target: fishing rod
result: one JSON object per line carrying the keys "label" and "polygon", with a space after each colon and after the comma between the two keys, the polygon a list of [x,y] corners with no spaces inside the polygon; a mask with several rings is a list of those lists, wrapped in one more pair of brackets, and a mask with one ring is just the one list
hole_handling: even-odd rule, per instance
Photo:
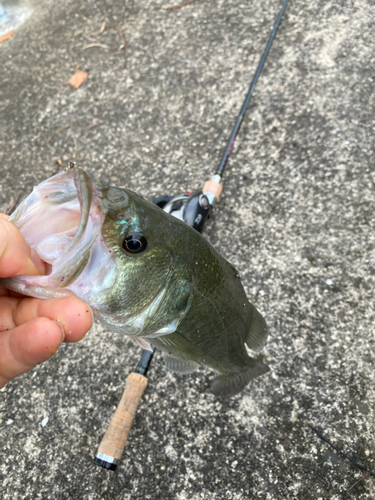
{"label": "fishing rod", "polygon": [[180,195],[174,198],[170,197],[163,197],[152,200],[157,204],[165,211],[182,220],[200,232],[202,231],[204,223],[211,213],[213,206],[220,197],[222,190],[222,186],[220,182],[229,157],[231,153],[251,97],[269,52],[288,2],[288,0],[284,0],[284,2],[273,27],[248,91],[241,109],[228,141],[222,157],[214,175],[204,184],[202,189],[193,194],[189,192]]}
{"label": "fishing rod", "polygon": [[[188,191],[175,197],[166,195],[151,200],[166,212],[183,221],[201,233],[205,222],[210,215],[213,207],[220,197],[222,190],[221,180],[229,157],[231,153],[251,97],[266,60],[288,2],[288,0],[284,0],[283,4],[271,32],[237,119],[226,145],[224,152],[214,175],[204,183],[203,188],[195,192]],[[147,386],[147,379],[146,375],[156,348],[151,347],[152,351],[144,350],[140,361],[135,371],[128,376],[123,394],[118,407],[115,412],[100,444],[94,462],[95,464],[112,471],[116,470],[118,464],[121,458],[139,402]]]}

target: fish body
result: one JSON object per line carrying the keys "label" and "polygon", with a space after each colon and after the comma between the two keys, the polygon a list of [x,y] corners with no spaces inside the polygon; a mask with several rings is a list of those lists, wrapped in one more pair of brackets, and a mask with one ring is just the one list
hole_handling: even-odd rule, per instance
{"label": "fish body", "polygon": [[76,296],[88,304],[97,318],[112,331],[127,334],[137,344],[146,349],[153,345],[163,351],[167,369],[182,373],[193,372],[200,364],[211,368],[218,373],[210,389],[217,396],[231,396],[243,389],[250,380],[270,370],[259,360],[249,356],[245,344],[252,350],[260,350],[268,337],[264,319],[247,298],[235,268],[225,259],[194,229],[128,189],[120,189],[95,184],[83,170],[74,168],[44,181],[22,202],[10,219],[18,228],[30,245],[47,264],[48,272],[43,276],[24,276],[1,280],[1,284],[18,292],[41,298]]}

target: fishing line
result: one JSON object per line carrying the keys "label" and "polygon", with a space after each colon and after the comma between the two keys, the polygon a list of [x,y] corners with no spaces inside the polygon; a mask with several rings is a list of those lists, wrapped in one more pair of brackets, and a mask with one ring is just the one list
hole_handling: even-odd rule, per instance
{"label": "fishing line", "polygon": [[308,423],[309,427],[324,441],[328,444],[339,453],[355,465],[366,472],[375,477],[375,472],[372,471],[368,469],[364,466],[360,464],[350,456],[348,455],[339,448],[334,444],[319,431],[312,423]]}

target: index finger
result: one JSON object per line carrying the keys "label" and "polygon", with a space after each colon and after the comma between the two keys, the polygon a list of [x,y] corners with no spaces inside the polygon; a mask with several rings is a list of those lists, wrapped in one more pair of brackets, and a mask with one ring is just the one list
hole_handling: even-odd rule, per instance
{"label": "index finger", "polygon": [[28,244],[14,224],[8,221],[8,216],[4,214],[0,214],[0,277],[5,278],[20,275],[34,275],[45,274],[45,265]]}

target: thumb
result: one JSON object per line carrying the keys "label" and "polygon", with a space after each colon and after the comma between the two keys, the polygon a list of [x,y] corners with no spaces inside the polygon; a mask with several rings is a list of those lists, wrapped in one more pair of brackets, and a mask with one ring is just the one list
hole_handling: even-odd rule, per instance
{"label": "thumb", "polygon": [[0,214],[0,277],[5,278],[20,275],[34,275],[45,274],[45,268],[44,264],[41,260],[31,248],[18,230],[15,225],[8,221],[8,216],[4,214]]}

